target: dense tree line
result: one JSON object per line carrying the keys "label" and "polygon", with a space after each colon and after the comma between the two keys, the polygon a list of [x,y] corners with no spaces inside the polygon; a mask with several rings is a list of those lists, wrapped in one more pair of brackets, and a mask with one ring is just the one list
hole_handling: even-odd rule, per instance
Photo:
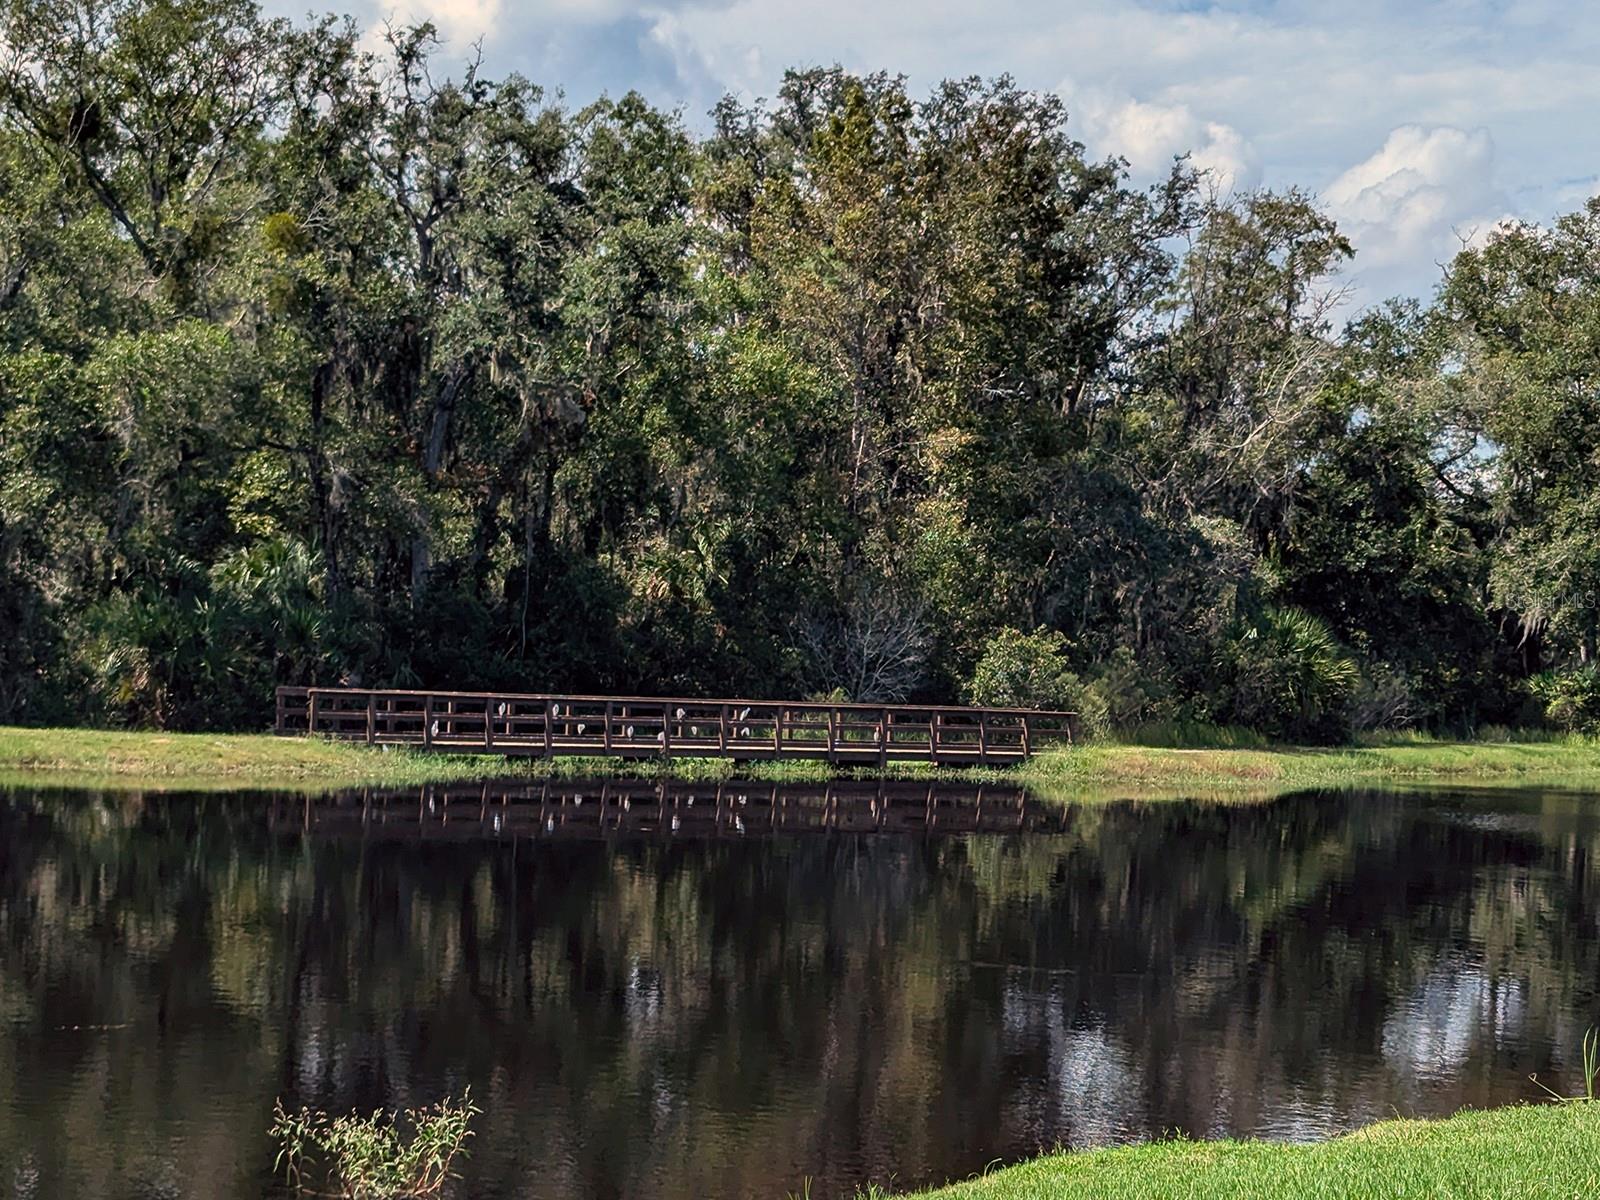
{"label": "dense tree line", "polygon": [[1507,227],[1455,259],[1430,304],[1393,303],[1339,326],[1339,271],[1354,250],[1310,197],[1296,192],[1221,195],[1181,161],[1158,187],[1134,188],[1118,162],[1086,158],[1058,99],[1000,81],[950,80],[920,99],[894,76],[792,71],[767,104],[720,103],[703,135],[634,94],[574,108],[536,86],[442,56],[429,28],[393,30],[375,51],[351,23],[270,20],[248,0],[3,0],[0,30],[0,721],[100,720],[177,727],[259,726],[274,684],[313,681],[640,692],[955,698],[1072,704],[1103,725],[1167,719],[1227,721],[1304,739],[1380,725],[1587,724],[1600,718],[1600,206],[1543,227]]}

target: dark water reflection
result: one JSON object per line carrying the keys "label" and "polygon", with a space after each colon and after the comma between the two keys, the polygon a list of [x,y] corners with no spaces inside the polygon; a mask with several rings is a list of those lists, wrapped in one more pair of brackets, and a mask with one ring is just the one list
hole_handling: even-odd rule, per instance
{"label": "dark water reflection", "polygon": [[1308,794],[1253,808],[1180,803],[1053,808],[1008,791],[615,786],[358,796],[310,805],[266,798],[0,792],[0,1196],[209,1197],[271,1193],[266,1125],[273,1096],[335,1108],[421,1103],[470,1083],[487,1110],[459,1195],[478,1197],[779,1197],[813,1175],[815,1196],[845,1195],[867,1179],[909,1185],[957,1176],[1058,1143],[1086,1145],[1172,1132],[1308,1138],[1398,1112],[1426,1115],[1534,1096],[1528,1072],[1570,1088],[1583,1028],[1600,1018],[1599,799],[1560,794]]}

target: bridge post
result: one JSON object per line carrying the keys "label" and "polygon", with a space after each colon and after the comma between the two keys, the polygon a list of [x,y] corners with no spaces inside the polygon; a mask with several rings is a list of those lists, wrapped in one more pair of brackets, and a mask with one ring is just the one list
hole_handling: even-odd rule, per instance
{"label": "bridge post", "polygon": [[366,713],[366,741],[370,745],[376,741],[376,694],[369,691],[367,700]]}
{"label": "bridge post", "polygon": [[422,731],[424,748],[431,748],[432,742],[433,708],[433,696],[431,692],[425,695],[424,704],[423,727]]}
{"label": "bridge post", "polygon": [[887,765],[888,749],[888,741],[892,733],[891,717],[886,709],[880,708],[877,728],[878,752],[878,763],[880,770]]}
{"label": "bridge post", "polygon": [[494,716],[493,697],[485,695],[484,704],[484,738],[485,748],[492,751],[494,747]]}

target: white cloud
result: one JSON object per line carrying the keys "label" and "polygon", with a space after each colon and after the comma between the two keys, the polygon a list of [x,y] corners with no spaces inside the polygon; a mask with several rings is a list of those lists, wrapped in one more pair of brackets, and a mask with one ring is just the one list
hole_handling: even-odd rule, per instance
{"label": "white cloud", "polygon": [[1165,174],[1177,156],[1188,154],[1193,167],[1209,172],[1222,190],[1255,188],[1261,181],[1261,164],[1253,146],[1238,130],[1222,122],[1198,118],[1187,105],[1154,103],[1130,98],[1112,100],[1103,93],[1077,90],[1066,84],[1062,89],[1087,146],[1097,154],[1120,156],[1128,161],[1131,174],[1137,181],[1153,180]]}
{"label": "white cloud", "polygon": [[1464,243],[1483,236],[1507,215],[1508,201],[1496,181],[1495,144],[1486,130],[1407,125],[1394,129],[1375,153],[1345,170],[1322,193],[1324,202],[1356,247],[1355,277],[1365,292],[1446,261]]}
{"label": "white cloud", "polygon": [[386,8],[380,19],[400,26],[432,22],[449,45],[463,45],[482,39],[486,40],[503,21],[503,0],[402,0],[400,4]]}
{"label": "white cloud", "polygon": [[1590,201],[1600,195],[1600,176],[1590,175],[1559,181],[1550,186],[1549,193],[1557,208],[1562,212],[1573,211],[1582,207]]}
{"label": "white cloud", "polygon": [[699,38],[672,11],[655,14],[648,33],[648,40],[670,58],[680,79],[694,82],[703,94],[708,91],[730,91],[749,100],[775,89],[784,68],[795,64],[786,62],[774,69],[768,66],[761,44],[722,44]]}

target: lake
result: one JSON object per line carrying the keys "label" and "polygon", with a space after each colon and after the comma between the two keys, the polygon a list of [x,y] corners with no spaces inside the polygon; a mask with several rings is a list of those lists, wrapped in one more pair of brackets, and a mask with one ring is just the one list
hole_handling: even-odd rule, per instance
{"label": "lake", "polygon": [[1561,1090],[1576,1089],[1580,1039],[1600,1017],[1600,797],[1556,792],[1313,792],[1253,805],[1179,802],[1055,805],[1002,787],[607,783],[373,791],[331,798],[0,791],[0,1198],[279,1196],[266,1129],[275,1097],[339,1110],[425,1103],[468,1086],[484,1109],[458,1196],[677,1200],[724,1197],[845,1196],[869,1181],[904,1188],[963,1176],[1058,1145],[1091,1146],[1179,1133],[1312,1139],[1398,1114],[1427,1116],[1541,1096],[1529,1073]]}

